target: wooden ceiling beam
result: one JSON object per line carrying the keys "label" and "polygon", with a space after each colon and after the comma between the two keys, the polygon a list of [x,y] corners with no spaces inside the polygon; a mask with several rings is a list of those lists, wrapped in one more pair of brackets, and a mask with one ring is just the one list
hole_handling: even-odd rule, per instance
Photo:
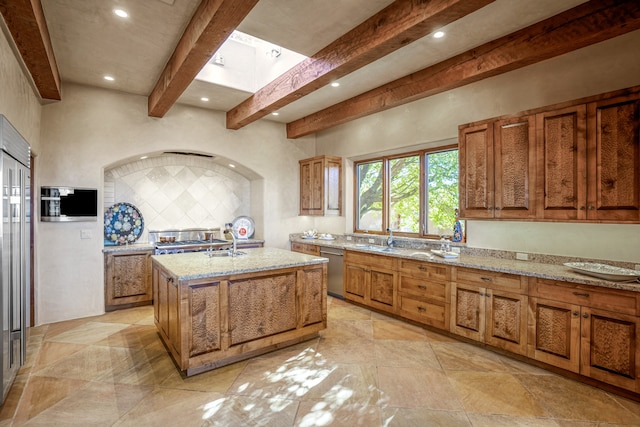
{"label": "wooden ceiling beam", "polygon": [[297,138],[363,117],[507,72],[573,51],[635,30],[640,29],[640,3],[636,0],[592,0],[528,27],[470,50],[454,57],[307,116],[287,124],[287,138]]}
{"label": "wooden ceiling beam", "polygon": [[0,0],[0,12],[2,16],[26,67],[41,98],[52,100],[61,100],[61,89],[60,78],[45,18],[40,0]]}
{"label": "wooden ceiling beam", "polygon": [[214,54],[256,4],[259,0],[202,0],[186,28],[173,53],[148,98],[148,115],[154,117],[163,117]]}
{"label": "wooden ceiling beam", "polygon": [[303,61],[261,89],[237,106],[227,112],[227,129],[238,129],[259,119],[340,78],[436,30],[481,8],[495,0],[398,0],[393,3],[336,40],[311,57]]}

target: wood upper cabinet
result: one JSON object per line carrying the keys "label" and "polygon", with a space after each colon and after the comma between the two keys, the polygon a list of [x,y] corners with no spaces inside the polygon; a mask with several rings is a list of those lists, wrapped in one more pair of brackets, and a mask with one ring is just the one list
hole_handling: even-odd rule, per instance
{"label": "wood upper cabinet", "polygon": [[640,391],[640,353],[636,336],[640,333],[640,320],[637,315],[639,299],[637,293],[611,289],[601,289],[594,287],[542,279],[531,278],[531,291],[534,297],[530,298],[529,340],[528,353],[529,357],[623,388],[636,392]]}
{"label": "wood upper cabinet", "polygon": [[104,259],[105,265],[105,310],[108,311],[140,305],[148,305],[152,303],[151,266],[150,258],[152,251],[123,251],[105,253]]}
{"label": "wood upper cabinet", "polygon": [[536,216],[535,191],[535,157],[535,121],[533,116],[525,116],[460,128],[459,143],[461,218],[496,218],[511,219],[532,218]]}
{"label": "wood upper cabinet", "polygon": [[350,300],[381,310],[395,313],[397,305],[397,262],[395,258],[350,251],[345,251],[343,281],[345,293],[345,299]]}
{"label": "wood upper cabinet", "polygon": [[459,335],[519,354],[525,355],[527,351],[527,318],[528,298],[526,294],[526,282],[523,277],[511,274],[490,272],[464,268],[457,268],[455,275],[455,282],[452,286],[451,331]]}
{"label": "wood upper cabinet", "polygon": [[586,219],[586,186],[587,182],[586,157],[586,105],[578,105],[557,110],[537,114],[538,179],[539,183],[538,200],[538,211],[543,219],[574,220]]}
{"label": "wood upper cabinet", "polygon": [[640,95],[617,97],[587,104],[588,137],[587,164],[588,187],[587,200],[587,218],[595,220],[624,221],[640,221]]}
{"label": "wood upper cabinet", "polygon": [[338,216],[342,215],[342,158],[330,156],[318,156],[316,157],[299,161],[300,167],[300,215],[333,216]]}

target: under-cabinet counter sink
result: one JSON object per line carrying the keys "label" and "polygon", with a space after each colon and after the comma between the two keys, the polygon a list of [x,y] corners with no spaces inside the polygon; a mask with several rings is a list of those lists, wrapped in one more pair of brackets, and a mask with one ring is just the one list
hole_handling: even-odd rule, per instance
{"label": "under-cabinet counter sink", "polygon": [[391,253],[399,251],[395,248],[387,247],[372,245],[360,244],[356,244],[355,247],[358,248],[370,250],[378,252],[379,252]]}

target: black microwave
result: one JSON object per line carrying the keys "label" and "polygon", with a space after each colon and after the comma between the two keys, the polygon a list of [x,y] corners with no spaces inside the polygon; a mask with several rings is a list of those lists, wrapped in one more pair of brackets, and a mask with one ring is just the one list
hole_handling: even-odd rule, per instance
{"label": "black microwave", "polygon": [[41,221],[49,222],[70,221],[97,221],[98,214],[97,193],[97,189],[65,187],[46,187],[42,186],[40,196],[40,217]]}

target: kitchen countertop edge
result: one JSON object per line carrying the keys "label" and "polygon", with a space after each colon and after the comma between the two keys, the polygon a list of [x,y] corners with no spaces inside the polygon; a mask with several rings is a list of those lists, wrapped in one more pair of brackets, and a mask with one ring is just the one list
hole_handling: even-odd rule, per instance
{"label": "kitchen countertop edge", "polygon": [[497,272],[515,274],[526,276],[608,288],[640,292],[640,283],[634,282],[630,283],[605,280],[575,272],[568,267],[561,264],[553,264],[478,256],[461,254],[457,259],[446,259],[436,256],[429,257],[424,255],[417,255],[417,253],[429,253],[430,249],[395,248],[396,252],[382,252],[364,247],[359,247],[354,243],[348,243],[329,240],[293,238],[291,242],[311,244],[318,246],[329,247],[378,255],[400,258],[417,260],[459,267],[464,267]]}

